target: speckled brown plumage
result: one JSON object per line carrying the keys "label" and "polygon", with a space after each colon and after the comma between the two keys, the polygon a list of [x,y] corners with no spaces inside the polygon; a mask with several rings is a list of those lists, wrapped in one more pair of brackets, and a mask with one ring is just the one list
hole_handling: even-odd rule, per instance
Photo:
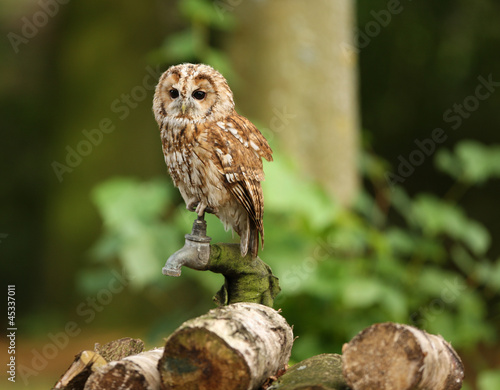
{"label": "speckled brown plumage", "polygon": [[248,253],[257,256],[260,236],[263,247],[264,241],[263,214],[264,210],[263,194],[260,182],[264,180],[262,158],[272,162],[272,151],[263,135],[250,121],[236,112],[234,106],[233,95],[224,77],[218,72],[209,66],[201,64],[181,64],[169,68],[161,77],[155,93],[153,104],[153,110],[160,129],[165,160],[174,184],[179,189],[188,209],[196,212],[201,216],[205,211],[213,213],[223,222],[226,229],[231,228],[241,236],[240,250],[243,257]]}

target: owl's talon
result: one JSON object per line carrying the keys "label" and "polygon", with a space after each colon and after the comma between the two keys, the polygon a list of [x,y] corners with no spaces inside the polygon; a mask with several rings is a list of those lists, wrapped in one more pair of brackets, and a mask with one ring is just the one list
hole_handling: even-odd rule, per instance
{"label": "owl's talon", "polygon": [[207,206],[205,209],[205,211],[206,213],[215,214],[217,213],[218,209],[213,207]]}
{"label": "owl's talon", "polygon": [[198,201],[191,201],[186,204],[186,208],[188,211],[195,212],[200,202]]}
{"label": "owl's talon", "polygon": [[206,207],[208,207],[203,202],[199,202],[197,206],[196,207],[195,211],[200,217],[204,215]]}
{"label": "owl's talon", "polygon": [[186,205],[186,209],[190,211],[195,212],[197,213],[199,217],[203,217],[204,213],[216,214],[217,210],[217,208],[208,206],[205,204],[199,201],[191,201]]}

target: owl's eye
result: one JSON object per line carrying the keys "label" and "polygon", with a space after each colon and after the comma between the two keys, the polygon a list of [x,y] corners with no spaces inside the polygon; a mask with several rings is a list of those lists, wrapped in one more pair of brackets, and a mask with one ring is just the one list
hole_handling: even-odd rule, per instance
{"label": "owl's eye", "polygon": [[205,92],[200,90],[197,90],[192,93],[193,98],[197,99],[198,100],[203,100],[205,98],[206,94]]}
{"label": "owl's eye", "polygon": [[172,99],[176,99],[179,95],[179,91],[177,89],[173,88],[169,90],[169,94]]}

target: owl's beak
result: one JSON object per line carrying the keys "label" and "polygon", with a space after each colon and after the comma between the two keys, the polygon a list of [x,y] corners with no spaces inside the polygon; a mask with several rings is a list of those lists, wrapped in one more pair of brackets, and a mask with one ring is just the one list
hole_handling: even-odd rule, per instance
{"label": "owl's beak", "polygon": [[182,113],[184,116],[186,109],[186,104],[184,103],[182,103],[181,108]]}

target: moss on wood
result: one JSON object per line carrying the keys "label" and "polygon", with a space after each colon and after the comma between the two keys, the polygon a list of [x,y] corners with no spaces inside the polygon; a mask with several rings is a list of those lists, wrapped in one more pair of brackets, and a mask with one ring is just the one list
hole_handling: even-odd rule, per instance
{"label": "moss on wood", "polygon": [[337,354],[321,354],[302,361],[289,368],[286,372],[268,387],[268,390],[349,390],[342,373],[342,357]]}
{"label": "moss on wood", "polygon": [[240,246],[237,244],[220,243],[211,245],[210,259],[207,270],[224,275],[225,282],[221,289],[214,297],[214,301],[220,306],[243,302],[257,303],[272,307],[275,299],[280,290],[278,278],[272,274],[271,268],[258,257],[254,258],[249,254],[243,258],[240,253]]}

